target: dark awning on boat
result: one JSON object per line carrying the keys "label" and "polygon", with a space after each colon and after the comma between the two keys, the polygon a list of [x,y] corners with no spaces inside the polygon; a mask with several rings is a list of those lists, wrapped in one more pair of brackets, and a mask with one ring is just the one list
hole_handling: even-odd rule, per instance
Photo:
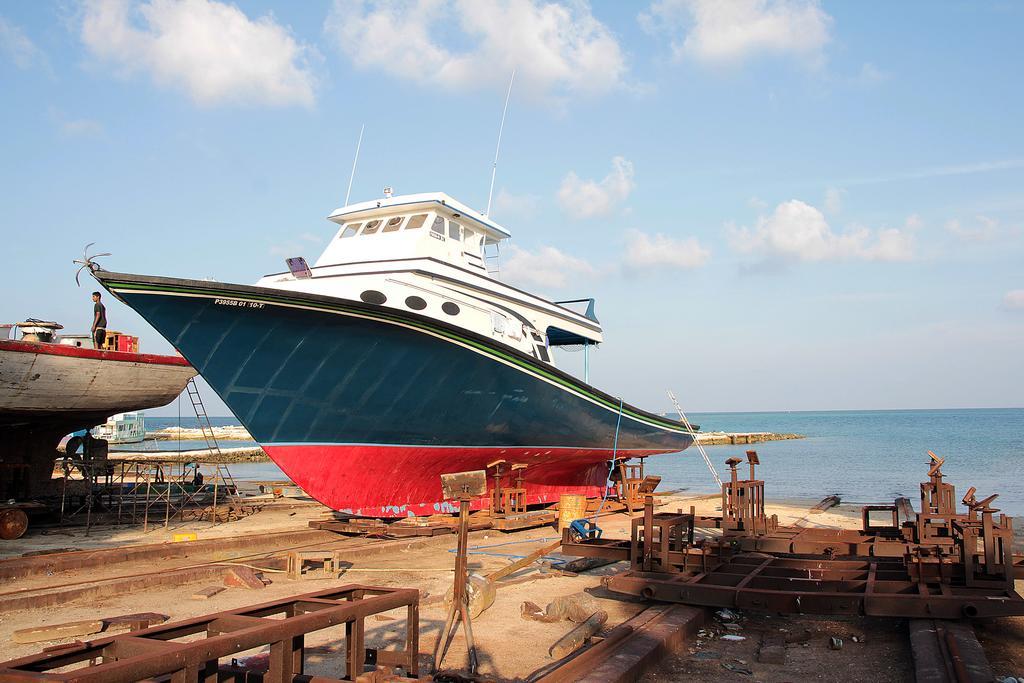
{"label": "dark awning on boat", "polygon": [[552,326],[547,328],[546,332],[549,346],[569,346],[589,344],[596,345],[597,342],[584,336]]}
{"label": "dark awning on boat", "polygon": [[[581,334],[551,326],[546,331],[549,346],[565,347],[570,346],[582,346],[589,343],[596,345],[597,341]],[[591,298],[557,301],[553,302],[583,315],[587,319],[600,325],[595,313],[595,300]],[[578,306],[567,306],[586,304],[585,311],[575,310]]]}

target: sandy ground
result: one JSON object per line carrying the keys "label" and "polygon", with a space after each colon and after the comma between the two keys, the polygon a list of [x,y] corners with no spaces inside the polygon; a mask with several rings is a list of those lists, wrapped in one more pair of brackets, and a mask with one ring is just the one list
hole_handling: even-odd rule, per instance
{"label": "sandy ground", "polygon": [[[701,639],[648,675],[646,681],[663,681],[688,679],[790,681],[800,679],[906,681],[913,671],[903,622],[860,619],[794,619],[742,613],[738,632],[711,624]],[[423,545],[374,556],[345,556],[352,566],[341,578],[309,578],[296,582],[275,571],[263,573],[272,582],[262,590],[231,588],[204,602],[189,597],[210,582],[119,595],[89,603],[69,603],[58,610],[29,610],[0,616],[0,659],[24,656],[61,641],[22,645],[11,643],[10,634],[19,628],[147,611],[161,612],[176,620],[353,583],[414,588],[421,590],[421,661],[425,667],[447,612],[439,599],[451,585],[455,536],[440,536]],[[644,604],[608,592],[601,587],[601,576],[627,569],[622,562],[573,577],[546,573],[536,565],[509,578],[525,581],[499,588],[494,605],[473,621],[482,673],[503,680],[521,679],[553,661],[546,656],[549,646],[574,626],[570,622],[540,623],[521,618],[521,604],[528,600],[543,607],[556,597],[586,592],[609,614],[608,629],[642,611]],[[294,508],[272,506],[246,519],[213,527],[206,523],[189,523],[144,534],[136,527],[94,528],[87,539],[81,530],[65,530],[58,534],[34,534],[2,549],[7,557],[48,547],[100,547],[168,541],[172,533],[195,529],[201,539],[307,528],[307,521],[320,518],[326,510],[315,504],[297,503]],[[555,531],[547,527],[509,534],[485,530],[470,534],[470,567],[486,574],[556,539]],[[1021,671],[1024,620],[1004,620],[979,633],[999,674]],[[859,507],[842,507],[811,516],[807,508],[816,501],[768,505],[768,514],[778,514],[782,524],[802,523],[815,526],[858,527]],[[307,673],[338,676],[343,658],[343,629],[330,629],[308,636]],[[403,612],[367,620],[367,647],[397,646],[404,636]],[[791,636],[785,665],[759,663],[756,656],[763,633],[780,632]],[[719,498],[666,497],[662,510],[688,509],[692,503],[700,514],[716,514]],[[630,520],[624,513],[601,518],[606,537],[628,537]],[[0,586],[0,592],[76,579],[73,572]],[[467,654],[461,632],[456,638],[445,664],[452,667],[466,666]],[[122,565],[87,572],[83,579],[155,569],[149,566]],[[844,638],[843,650],[830,650],[827,645],[832,634]],[[730,643],[719,636],[732,632],[745,640]],[[559,553],[551,553],[547,560],[561,559]],[[355,542],[341,539],[338,548]],[[252,558],[255,567],[267,564]]]}
{"label": "sandy ground", "polygon": [[94,524],[88,529],[78,523],[61,526],[30,526],[26,535],[17,540],[0,542],[0,560],[43,551],[100,549],[121,546],[171,542],[175,533],[195,532],[199,539],[220,538],[262,532],[284,531],[307,527],[310,520],[321,519],[328,511],[324,506],[308,498],[294,499],[278,499],[267,505],[257,514],[230,523],[214,525],[207,521],[169,519],[166,528],[162,514],[152,514],[147,532],[140,524]]}

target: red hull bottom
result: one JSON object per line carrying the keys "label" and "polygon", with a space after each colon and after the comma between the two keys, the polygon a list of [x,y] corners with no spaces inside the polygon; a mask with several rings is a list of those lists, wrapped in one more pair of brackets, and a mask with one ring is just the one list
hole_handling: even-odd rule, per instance
{"label": "red hull bottom", "polygon": [[[312,497],[334,510],[358,516],[394,518],[456,512],[459,506],[442,500],[440,474],[485,469],[488,464],[500,460],[529,466],[526,472],[527,505],[556,502],[562,494],[602,495],[612,453],[610,449],[481,447],[477,448],[454,448],[360,445],[263,445],[269,456],[293,481]],[[618,458],[645,456],[667,451],[618,451]],[[472,504],[473,509],[486,508],[487,502],[479,500]],[[488,489],[494,481],[488,477]]]}

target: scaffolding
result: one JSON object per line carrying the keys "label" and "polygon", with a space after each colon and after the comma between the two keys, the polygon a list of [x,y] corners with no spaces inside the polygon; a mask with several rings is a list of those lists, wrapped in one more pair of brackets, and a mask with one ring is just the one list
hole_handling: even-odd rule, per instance
{"label": "scaffolding", "polygon": [[104,440],[86,435],[81,443],[82,453],[78,454],[79,443],[71,446],[62,462],[63,478],[61,489],[60,518],[62,524],[85,513],[87,536],[94,521],[94,513],[103,513],[118,523],[142,524],[144,533],[152,527],[169,528],[171,521],[208,520],[214,525],[240,518],[255,511],[255,507],[245,502],[239,493],[237,484],[226,465],[197,386],[191,379],[186,388],[207,448],[209,463],[185,460],[179,457],[125,459],[111,460]]}

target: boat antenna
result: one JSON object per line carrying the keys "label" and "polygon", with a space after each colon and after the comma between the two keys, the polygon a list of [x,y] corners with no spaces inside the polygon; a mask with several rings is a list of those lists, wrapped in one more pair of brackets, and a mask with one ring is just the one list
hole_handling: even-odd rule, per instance
{"label": "boat antenna", "polygon": [[495,155],[492,167],[492,174],[488,198],[487,207],[484,215],[489,215],[490,212],[497,165],[500,149],[501,139],[512,87],[516,71],[514,68],[510,78],[498,133],[496,149]]}
{"label": "boat antenna", "polygon": [[365,126],[365,124],[362,124],[359,135],[351,172],[345,199],[344,206],[348,205],[357,163]]}

